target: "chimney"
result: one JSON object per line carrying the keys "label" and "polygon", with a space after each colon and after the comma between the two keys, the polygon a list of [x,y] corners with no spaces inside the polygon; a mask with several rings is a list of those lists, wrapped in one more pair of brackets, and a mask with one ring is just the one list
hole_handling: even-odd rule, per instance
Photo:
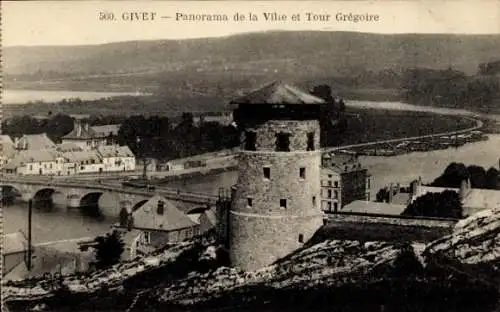
{"label": "chimney", "polygon": [[75,118],[74,125],[74,129],[75,127],[77,137],[80,137],[81,136],[82,128],[80,120],[76,119]]}
{"label": "chimney", "polygon": [[393,198],[393,194],[394,188],[392,182],[389,187],[388,202],[388,203],[392,203]]}

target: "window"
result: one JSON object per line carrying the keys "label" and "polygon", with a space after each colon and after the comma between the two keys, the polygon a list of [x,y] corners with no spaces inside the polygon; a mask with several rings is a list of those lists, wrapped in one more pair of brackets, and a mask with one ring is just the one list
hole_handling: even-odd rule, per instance
{"label": "window", "polygon": [[332,174],[328,174],[328,178],[332,178]]}
{"label": "window", "polygon": [[337,181],[334,182],[334,187],[338,187],[339,186],[339,182]]}
{"label": "window", "polygon": [[247,205],[248,207],[252,207],[253,205],[253,199],[250,197],[248,197],[247,200]]}
{"label": "window", "polygon": [[157,208],[157,212],[159,215],[163,215],[164,211],[164,202],[162,201],[158,201]]}
{"label": "window", "polygon": [[264,167],[263,170],[264,178],[266,179],[270,179],[270,167]]}
{"label": "window", "polygon": [[285,209],[287,208],[287,200],[285,199],[280,199],[280,208]]}
{"label": "window", "polygon": [[338,191],[334,191],[334,198],[337,199],[338,197]]}
{"label": "window", "polygon": [[95,164],[95,160],[93,159],[90,160],[91,164]]}
{"label": "window", "polygon": [[299,174],[301,179],[305,179],[306,177],[306,168],[302,167],[299,170]]}
{"label": "window", "polygon": [[144,232],[143,241],[144,244],[150,244],[151,241],[150,232]]}
{"label": "window", "polygon": [[303,234],[299,234],[298,239],[299,243],[304,243],[304,238]]}
{"label": "window", "polygon": [[332,182],[330,179],[328,182],[328,186],[332,187],[330,186],[332,186]]}
{"label": "window", "polygon": [[51,162],[49,165],[50,170],[51,169],[53,169],[53,164]]}
{"label": "window", "polygon": [[316,196],[312,196],[312,203],[313,207],[316,207]]}
{"label": "window", "polygon": [[337,212],[338,208],[338,204],[336,201],[334,204],[334,211]]}
{"label": "window", "polygon": [[315,150],[314,137],[314,132],[309,132],[311,133],[307,133],[307,151],[313,151]]}
{"label": "window", "polygon": [[328,190],[328,196],[326,197],[331,198],[332,196],[332,190]]}
{"label": "window", "polygon": [[286,151],[290,151],[290,134],[286,133],[277,133],[276,136],[276,151],[280,151],[282,152]]}
{"label": "window", "polygon": [[331,204],[333,203],[329,202],[328,203],[327,205],[328,211],[331,211]]}
{"label": "window", "polygon": [[256,132],[252,131],[246,131],[245,134],[245,150],[255,151],[256,149]]}

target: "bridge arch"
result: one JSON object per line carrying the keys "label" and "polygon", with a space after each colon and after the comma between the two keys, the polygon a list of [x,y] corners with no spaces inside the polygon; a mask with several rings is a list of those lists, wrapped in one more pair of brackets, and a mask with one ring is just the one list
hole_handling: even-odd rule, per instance
{"label": "bridge arch", "polygon": [[44,188],[39,189],[34,193],[33,198],[34,201],[47,200],[52,199],[52,196],[58,191],[54,188],[48,187]]}
{"label": "bridge arch", "polygon": [[80,207],[97,206],[99,205],[99,200],[104,193],[102,192],[97,191],[95,192],[90,192],[85,194],[80,200]]}

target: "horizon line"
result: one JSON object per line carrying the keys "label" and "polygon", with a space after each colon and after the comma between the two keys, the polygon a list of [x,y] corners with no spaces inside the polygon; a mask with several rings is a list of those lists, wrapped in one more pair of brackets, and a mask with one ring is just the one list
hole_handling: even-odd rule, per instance
{"label": "horizon line", "polygon": [[197,37],[175,38],[140,39],[112,41],[96,43],[78,44],[60,44],[26,45],[10,45],[0,44],[1,48],[23,48],[60,47],[81,47],[102,46],[110,44],[142,42],[173,41],[191,41],[205,39],[226,39],[232,37],[270,33],[293,33],[316,32],[342,33],[361,34],[366,34],[384,36],[425,35],[423,36],[465,36],[469,37],[494,36],[500,36],[500,33],[462,33],[448,32],[450,33],[442,32],[426,32],[388,33],[364,31],[334,30],[323,29],[317,30],[297,30],[275,29],[270,30],[242,32],[217,36],[203,36]]}

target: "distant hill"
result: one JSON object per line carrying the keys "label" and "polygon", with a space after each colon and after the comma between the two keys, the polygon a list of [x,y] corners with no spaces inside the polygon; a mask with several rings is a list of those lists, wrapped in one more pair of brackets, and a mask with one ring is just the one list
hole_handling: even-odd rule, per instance
{"label": "distant hill", "polygon": [[74,82],[93,82],[100,85],[126,85],[132,88],[153,87],[171,82],[182,83],[179,88],[199,79],[199,85],[208,81],[224,85],[224,81],[230,80],[238,86],[252,84],[267,80],[285,77],[301,80],[329,77],[350,77],[366,71],[396,70],[406,67],[446,68],[450,66],[467,74],[477,74],[479,64],[499,59],[500,35],[484,35],[412,34],[392,35],[344,32],[292,31],[274,31],[268,32],[243,34],[218,38],[122,42],[98,45],[72,46],[4,47],[4,70],[8,87],[19,85],[24,81],[36,80]]}

